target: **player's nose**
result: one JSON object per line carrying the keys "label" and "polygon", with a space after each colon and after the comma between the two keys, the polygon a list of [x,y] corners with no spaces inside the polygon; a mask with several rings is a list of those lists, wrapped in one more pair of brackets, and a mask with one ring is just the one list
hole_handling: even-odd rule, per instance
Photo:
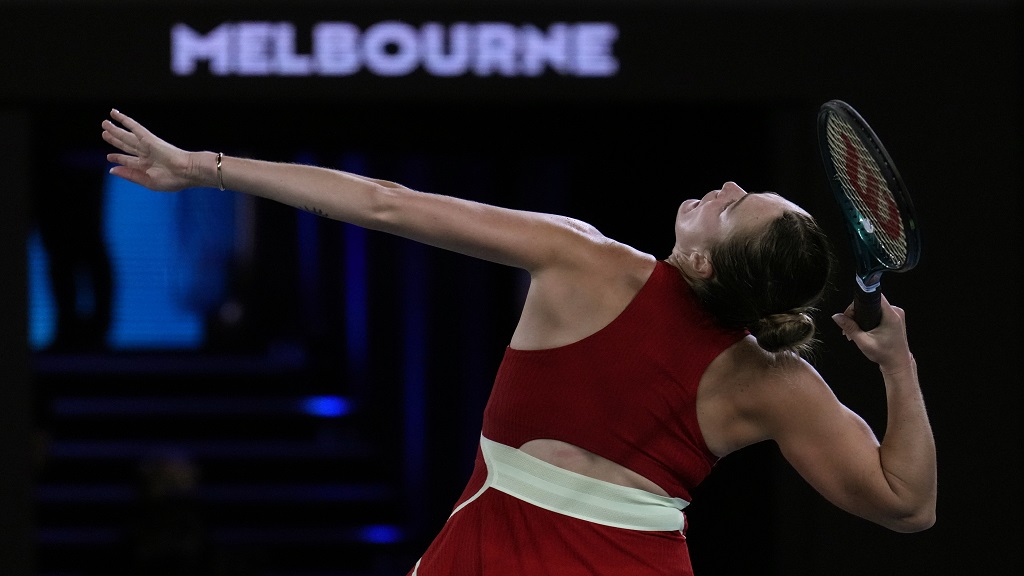
{"label": "player's nose", "polygon": [[744,190],[738,185],[734,182],[730,181],[723,184],[722,189],[722,194],[731,195],[742,195],[746,194],[745,190]]}

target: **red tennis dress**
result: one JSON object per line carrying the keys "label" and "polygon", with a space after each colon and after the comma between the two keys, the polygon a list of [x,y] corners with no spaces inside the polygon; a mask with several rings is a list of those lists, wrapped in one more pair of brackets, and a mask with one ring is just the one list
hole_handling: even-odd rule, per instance
{"label": "red tennis dress", "polygon": [[[690,491],[708,475],[717,458],[705,446],[694,411],[699,380],[712,359],[744,336],[743,331],[723,329],[699,307],[691,288],[674,268],[660,260],[646,283],[623,312],[603,329],[577,342],[550,350],[506,350],[485,411],[480,445],[472,477],[449,519],[409,576],[611,576],[682,576],[692,574],[685,538],[684,507],[689,503]],[[654,482],[672,496],[666,497],[597,480],[558,468],[517,450],[532,439],[554,439],[572,444],[619,464]]]}

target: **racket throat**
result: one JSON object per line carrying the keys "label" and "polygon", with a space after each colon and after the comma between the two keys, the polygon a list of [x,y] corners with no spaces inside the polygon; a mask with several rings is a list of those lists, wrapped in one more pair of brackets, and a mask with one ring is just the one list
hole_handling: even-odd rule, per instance
{"label": "racket throat", "polygon": [[856,282],[861,291],[865,293],[873,293],[880,286],[881,272],[877,272],[867,276],[865,279],[858,275],[855,276]]}

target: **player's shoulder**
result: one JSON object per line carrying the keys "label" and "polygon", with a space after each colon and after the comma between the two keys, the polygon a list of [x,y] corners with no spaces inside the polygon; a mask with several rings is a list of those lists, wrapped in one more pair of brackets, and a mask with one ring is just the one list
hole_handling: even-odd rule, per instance
{"label": "player's shoulder", "polygon": [[588,241],[579,245],[571,255],[567,266],[604,283],[610,282],[614,284],[625,283],[639,289],[651,275],[658,260],[652,255],[627,244],[601,234],[596,231],[588,237]]}
{"label": "player's shoulder", "polygon": [[749,400],[758,404],[792,400],[805,394],[820,392],[819,387],[826,385],[816,370],[809,362],[794,353],[771,353],[761,348],[753,336],[748,335],[726,350],[716,362],[720,364],[719,372],[731,381],[744,384],[744,393]]}

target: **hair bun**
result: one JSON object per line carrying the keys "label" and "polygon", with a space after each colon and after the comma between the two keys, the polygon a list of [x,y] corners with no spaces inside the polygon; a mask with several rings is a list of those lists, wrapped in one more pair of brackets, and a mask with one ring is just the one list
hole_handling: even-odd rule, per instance
{"label": "hair bun", "polygon": [[808,345],[814,337],[815,325],[813,318],[806,310],[795,310],[783,313],[771,314],[756,321],[749,329],[755,337],[762,348],[770,352],[777,352],[788,349],[800,350]]}

